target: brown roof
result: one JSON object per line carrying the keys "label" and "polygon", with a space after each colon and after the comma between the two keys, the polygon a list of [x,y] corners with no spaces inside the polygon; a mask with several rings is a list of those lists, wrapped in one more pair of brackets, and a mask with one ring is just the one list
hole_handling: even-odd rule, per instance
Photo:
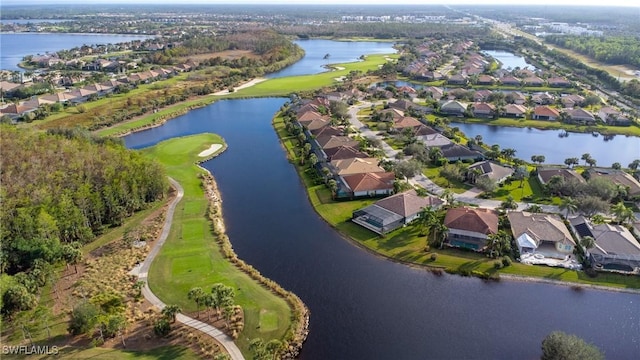
{"label": "brown roof", "polygon": [[330,119],[316,118],[311,120],[300,121],[301,124],[311,131],[320,129],[329,125],[330,123]]}
{"label": "brown roof", "polygon": [[317,137],[326,136],[340,136],[344,134],[344,130],[331,126],[324,126],[320,128],[315,128],[309,131],[313,134],[313,135]]}
{"label": "brown roof", "polygon": [[417,128],[416,127],[415,135],[417,136],[421,136],[435,134],[438,132],[429,126],[422,125]]}
{"label": "brown roof", "polygon": [[504,108],[504,113],[511,114],[522,114],[526,113],[526,109],[527,108],[522,105],[512,104],[506,104]]}
{"label": "brown roof", "polygon": [[420,121],[412,117],[403,117],[394,122],[393,127],[393,128],[397,129],[412,128],[421,126],[422,124]]}
{"label": "brown roof", "polygon": [[417,214],[422,208],[426,207],[441,206],[444,202],[440,199],[433,196],[422,197],[418,196],[414,190],[411,190],[406,192],[400,193],[386,198],[376,202],[378,206],[395,213],[401,215],[406,218]]}
{"label": "brown roof", "polygon": [[354,147],[359,146],[359,142],[350,138],[346,136],[332,136],[328,137],[324,137],[316,139],[318,143],[324,150],[341,146],[350,146]]}
{"label": "brown roof", "polygon": [[331,164],[338,169],[338,175],[347,175],[363,173],[372,173],[385,172],[385,170],[378,166],[379,159],[373,158],[353,158],[351,159],[347,159],[335,160],[331,161]]}
{"label": "brown roof", "polygon": [[366,158],[370,156],[363,152],[359,151],[356,147],[348,146],[339,146],[329,149],[325,149],[324,151],[330,161],[333,160],[341,160],[353,158]]}
{"label": "brown roof", "polygon": [[558,215],[546,214],[534,214],[526,212],[510,212],[507,214],[514,238],[518,239],[521,235],[526,233],[540,245],[540,241],[546,241],[575,244],[575,242],[563,221]]}
{"label": "brown roof", "polygon": [[308,110],[298,115],[298,121],[302,123],[304,121],[310,121],[316,119],[322,118],[323,116],[319,113],[315,111]]}
{"label": "brown roof", "polygon": [[615,184],[624,186],[629,188],[629,195],[634,196],[640,194],[640,183],[634,177],[627,173],[621,170],[609,169],[590,169],[589,172],[591,176],[602,177],[606,177]]}
{"label": "brown roof", "polygon": [[444,221],[445,226],[451,229],[457,229],[480,233],[487,235],[492,234],[496,234],[498,230],[498,217],[495,211],[488,209],[474,209],[466,207],[460,207],[458,208],[453,208],[448,210]]}
{"label": "brown roof", "polygon": [[474,103],[473,105],[474,111],[486,112],[490,112],[495,111],[495,106],[491,104],[482,102],[478,103]]}
{"label": "brown roof", "polygon": [[553,176],[562,176],[565,180],[574,179],[580,182],[585,182],[584,178],[574,171],[569,169],[563,168],[556,168],[540,169],[540,167],[537,171],[539,176],[542,180],[545,185]]}
{"label": "brown roof", "polygon": [[541,116],[555,117],[559,117],[560,114],[559,114],[558,110],[555,109],[548,106],[536,106],[534,110],[534,115]]}
{"label": "brown roof", "polygon": [[368,191],[393,189],[394,185],[395,175],[393,172],[382,172],[378,173],[362,173],[342,176],[344,180],[353,192]]}

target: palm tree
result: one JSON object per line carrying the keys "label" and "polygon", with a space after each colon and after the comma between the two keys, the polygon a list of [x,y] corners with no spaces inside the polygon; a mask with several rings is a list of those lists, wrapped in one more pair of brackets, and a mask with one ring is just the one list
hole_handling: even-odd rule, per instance
{"label": "palm tree", "polygon": [[438,218],[432,225],[430,229],[431,240],[430,244],[441,249],[443,244],[446,239],[448,231],[448,227],[443,224],[442,219]]}
{"label": "palm tree", "polygon": [[585,252],[585,254],[587,250],[594,247],[595,245],[595,240],[593,237],[589,236],[583,236],[580,241],[580,245],[584,248]]}
{"label": "palm tree", "polygon": [[218,283],[213,285],[211,292],[214,298],[214,306],[216,309],[216,313],[219,313],[219,309],[222,307],[231,306],[233,305],[233,298],[235,297],[235,293],[233,289],[221,283]]}
{"label": "palm tree", "polygon": [[516,153],[516,150],[511,148],[506,148],[501,151],[501,155],[506,159],[504,160],[510,161],[512,160]]}
{"label": "palm tree", "polygon": [[501,208],[508,211],[508,210],[513,209],[517,209],[518,205],[516,201],[514,200],[513,196],[510,195],[501,203],[500,208]]}
{"label": "palm tree", "polygon": [[201,287],[194,287],[188,292],[187,296],[189,300],[193,300],[196,303],[197,307],[197,312],[199,318],[199,306],[203,304],[205,293]]}
{"label": "palm tree", "polygon": [[621,224],[625,224],[634,220],[635,220],[635,215],[632,209],[625,206],[623,202],[621,201],[616,204],[612,206],[611,210],[615,217],[617,222]]}
{"label": "palm tree", "polygon": [[430,232],[431,227],[438,221],[436,211],[431,207],[423,207],[419,213],[418,217],[414,225],[420,228],[420,235],[425,235]]}
{"label": "palm tree", "polygon": [[178,305],[172,304],[174,305],[168,305],[163,308],[161,314],[166,318],[174,322],[176,321],[177,314],[181,312],[182,310]]}
{"label": "palm tree", "polygon": [[578,208],[576,200],[570,197],[565,197],[564,199],[563,197],[561,204],[559,205],[559,209],[563,211],[565,211],[565,213],[564,217],[567,218],[569,214],[572,214],[576,212]]}
{"label": "palm tree", "polygon": [[454,193],[449,189],[445,189],[442,194],[441,197],[446,201],[447,207],[454,207],[456,203],[455,196],[454,198]]}
{"label": "palm tree", "polygon": [[332,179],[330,179],[327,183],[327,185],[331,191],[332,195],[332,198],[335,198],[338,188],[338,186],[336,180]]}
{"label": "palm tree", "polygon": [[496,234],[489,234],[486,245],[486,249],[488,252],[490,257],[495,258],[508,254],[511,250],[511,239],[509,235],[503,230],[499,230]]}
{"label": "palm tree", "polygon": [[588,161],[588,159],[591,159],[591,155],[588,153],[584,153],[583,155],[582,153],[581,160],[585,161],[585,165],[587,165]]}

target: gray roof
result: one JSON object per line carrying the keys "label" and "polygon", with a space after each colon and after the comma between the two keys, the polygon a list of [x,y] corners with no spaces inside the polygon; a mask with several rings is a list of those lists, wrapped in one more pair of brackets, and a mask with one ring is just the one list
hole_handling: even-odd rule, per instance
{"label": "gray roof", "polygon": [[466,147],[454,143],[447,145],[441,147],[443,157],[448,158],[453,158],[474,157],[482,157],[482,154],[476,151],[471,150]]}
{"label": "gray roof", "polygon": [[518,238],[523,234],[527,234],[536,241],[538,245],[543,241],[567,243],[576,245],[569,231],[562,220],[558,215],[544,214],[536,214],[525,212],[510,212],[507,214],[514,237]]}
{"label": "gray roof", "polygon": [[438,206],[444,203],[438,198],[432,196],[422,197],[418,196],[415,191],[408,191],[388,197],[377,202],[376,205],[394,213],[401,215],[404,218],[410,217],[418,213],[423,207]]}
{"label": "gray roof", "polygon": [[364,213],[369,217],[374,219],[383,226],[388,225],[403,219],[403,216],[397,214],[377,205],[378,204],[373,204],[356,212],[359,214]]}
{"label": "gray roof", "polygon": [[513,169],[508,167],[502,166],[496,163],[487,160],[485,161],[477,162],[469,166],[469,170],[480,169],[481,171],[481,176],[485,176],[493,180],[499,181],[509,176],[514,173]]}
{"label": "gray roof", "polygon": [[595,247],[588,250],[591,255],[612,258],[623,258],[640,260],[640,245],[628,229],[621,225],[603,224],[595,225],[590,223],[586,218],[580,216],[569,220],[573,226],[574,226],[581,237],[588,235],[592,236],[595,240]]}

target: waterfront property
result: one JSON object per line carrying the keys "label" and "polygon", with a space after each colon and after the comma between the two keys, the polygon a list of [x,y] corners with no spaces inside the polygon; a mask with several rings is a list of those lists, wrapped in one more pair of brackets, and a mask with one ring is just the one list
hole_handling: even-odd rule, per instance
{"label": "waterfront property", "polygon": [[392,194],[394,190],[395,173],[391,172],[368,172],[342,176],[341,179],[346,185],[349,197],[378,196],[383,196]]}
{"label": "waterfront property", "polygon": [[378,201],[374,204],[354,212],[352,219],[353,222],[374,232],[383,235],[400,227],[409,223],[417,218],[422,208],[429,207],[436,209],[442,206],[444,201],[436,197],[430,195],[425,197],[418,196],[414,190],[411,190],[388,197]]}
{"label": "waterfront property", "polygon": [[542,185],[546,185],[554,176],[559,176],[565,181],[577,181],[582,183],[586,182],[585,179],[573,170],[567,168],[547,167],[538,167],[537,171],[537,175],[538,179]]}
{"label": "waterfront property", "polygon": [[609,168],[592,168],[587,170],[586,170],[589,177],[602,177],[607,179],[617,185],[624,186],[627,190],[627,194],[630,198],[639,195],[640,195],[640,183],[634,177],[627,173],[622,170],[613,169]]}
{"label": "waterfront property", "polygon": [[498,215],[494,210],[488,209],[476,209],[467,207],[449,208],[445,217],[444,224],[448,229],[446,244],[452,247],[456,247],[470,249],[476,251],[481,251],[485,248],[489,235],[498,233]]}
{"label": "waterfront property", "polygon": [[580,268],[579,264],[573,257],[573,250],[576,244],[571,234],[561,218],[557,215],[547,214],[537,214],[525,212],[510,212],[506,215],[510,223],[511,230],[521,257],[521,262],[526,263],[565,267],[575,269]]}
{"label": "waterfront property", "polygon": [[604,271],[617,271],[631,273],[640,274],[640,245],[628,229],[620,225],[606,224],[592,224],[589,220],[580,216],[570,219],[571,226],[580,239],[588,236],[595,239],[595,246],[586,250],[593,267],[597,270]]}
{"label": "waterfront property", "polygon": [[493,161],[485,160],[470,165],[467,171],[467,178],[473,183],[477,182],[478,178],[485,177],[491,179],[497,183],[501,183],[514,173],[514,169],[512,168],[503,166]]}
{"label": "waterfront property", "polygon": [[532,118],[535,120],[545,120],[554,121],[559,119],[560,115],[559,111],[551,107],[547,106],[536,106],[534,109]]}

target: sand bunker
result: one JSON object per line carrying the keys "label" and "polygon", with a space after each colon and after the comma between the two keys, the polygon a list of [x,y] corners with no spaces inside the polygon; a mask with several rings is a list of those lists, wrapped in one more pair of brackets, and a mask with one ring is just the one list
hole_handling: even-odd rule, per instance
{"label": "sand bunker", "polygon": [[220,144],[212,144],[209,149],[203,151],[197,156],[201,157],[205,157],[209,156],[213,154],[221,148],[222,148],[222,145]]}

